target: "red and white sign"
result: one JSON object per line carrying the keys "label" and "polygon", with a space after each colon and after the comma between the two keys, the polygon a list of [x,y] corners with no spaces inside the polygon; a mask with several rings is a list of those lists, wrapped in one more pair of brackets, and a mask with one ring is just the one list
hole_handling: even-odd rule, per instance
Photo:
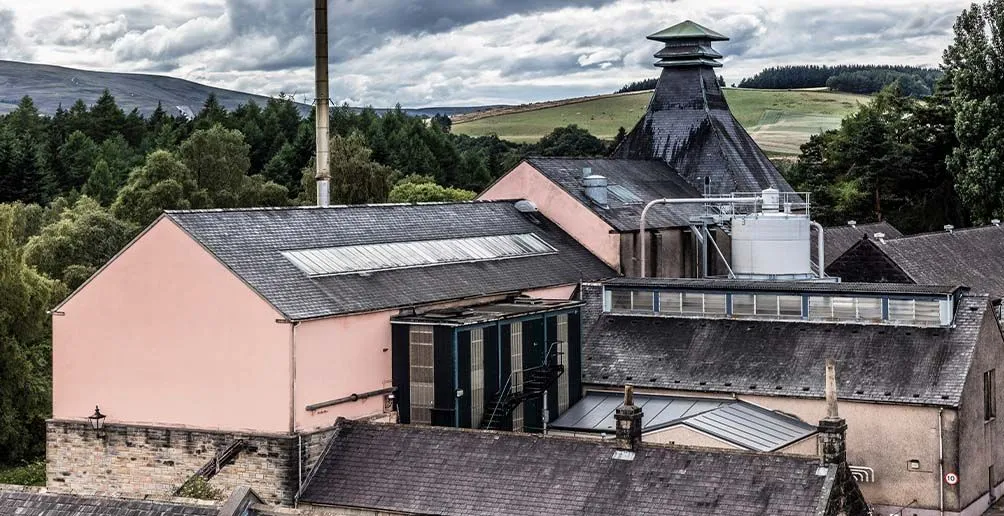
{"label": "red and white sign", "polygon": [[957,484],[959,480],[957,474],[953,473],[946,473],[945,478],[945,482],[949,485],[955,485]]}

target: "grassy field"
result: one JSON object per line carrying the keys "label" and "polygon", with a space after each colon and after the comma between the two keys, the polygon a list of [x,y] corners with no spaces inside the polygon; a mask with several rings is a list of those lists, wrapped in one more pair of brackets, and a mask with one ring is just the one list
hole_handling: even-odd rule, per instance
{"label": "grassy field", "polygon": [[[796,154],[803,143],[813,134],[838,127],[842,118],[855,111],[860,104],[868,101],[867,96],[819,91],[791,91],[726,89],[725,93],[733,113],[764,150],[772,154]],[[630,131],[645,111],[652,92],[642,92],[637,94],[605,97],[541,109],[507,113],[454,124],[453,131],[458,134],[481,135],[496,134],[500,137],[514,142],[533,142],[557,127],[576,124],[602,139],[612,139],[620,126]]]}

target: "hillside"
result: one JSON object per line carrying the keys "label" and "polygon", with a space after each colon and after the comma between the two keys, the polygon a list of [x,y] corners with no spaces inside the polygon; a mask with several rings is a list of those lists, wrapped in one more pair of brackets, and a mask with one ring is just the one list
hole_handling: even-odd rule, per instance
{"label": "hillside", "polygon": [[[651,91],[635,93],[609,95],[499,109],[455,117],[453,131],[459,134],[479,135],[496,134],[501,138],[518,142],[533,142],[557,127],[576,124],[601,138],[613,140],[620,126],[630,131],[645,112]],[[734,115],[766,152],[780,154],[796,154],[801,145],[813,134],[838,127],[842,118],[855,111],[860,104],[867,101],[867,96],[817,91],[790,91],[735,89],[725,88],[725,94]]]}
{"label": "hillside", "polygon": [[[260,105],[268,101],[268,97],[213,87],[182,79],[157,75],[88,71],[57,66],[0,60],[0,115],[12,111],[23,96],[29,95],[42,113],[53,115],[60,104],[66,109],[79,98],[91,106],[107,88],[116,99],[117,104],[127,112],[135,108],[146,115],[155,110],[159,101],[171,113],[190,115],[197,113],[210,93],[215,93],[221,105],[230,110],[253,99]],[[499,106],[475,107],[437,107],[404,109],[408,114],[416,116],[431,116],[438,113],[453,115]],[[303,115],[311,110],[311,105],[299,104]]]}

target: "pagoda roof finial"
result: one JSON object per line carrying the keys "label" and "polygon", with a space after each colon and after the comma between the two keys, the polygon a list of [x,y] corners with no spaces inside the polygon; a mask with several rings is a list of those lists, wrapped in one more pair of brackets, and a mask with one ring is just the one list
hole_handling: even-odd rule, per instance
{"label": "pagoda roof finial", "polygon": [[715,31],[689,20],[687,20],[648,36],[648,39],[667,43],[678,40],[697,39],[704,39],[710,41],[728,41],[729,38]]}
{"label": "pagoda roof finial", "polygon": [[655,66],[663,68],[671,68],[697,66],[703,66],[715,68],[722,66],[717,60],[724,57],[711,47],[712,42],[729,40],[726,36],[691,21],[687,20],[649,36],[648,39],[661,42],[667,46],[654,56],[661,60]]}

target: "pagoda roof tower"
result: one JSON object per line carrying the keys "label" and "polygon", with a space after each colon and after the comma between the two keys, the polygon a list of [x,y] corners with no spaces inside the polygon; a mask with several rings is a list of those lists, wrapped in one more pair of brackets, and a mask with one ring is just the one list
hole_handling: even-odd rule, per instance
{"label": "pagoda roof tower", "polygon": [[713,42],[729,40],[726,36],[691,21],[685,21],[647,37],[666,45],[654,56],[660,60],[654,65],[663,69],[646,113],[614,153],[614,157],[632,159],[655,159],[664,161],[699,190],[703,190],[705,178],[710,178],[710,193],[717,194],[757,191],[770,187],[791,192],[791,187],[732,114],[717,79],[715,69],[722,66],[718,60],[723,56],[712,47]]}

